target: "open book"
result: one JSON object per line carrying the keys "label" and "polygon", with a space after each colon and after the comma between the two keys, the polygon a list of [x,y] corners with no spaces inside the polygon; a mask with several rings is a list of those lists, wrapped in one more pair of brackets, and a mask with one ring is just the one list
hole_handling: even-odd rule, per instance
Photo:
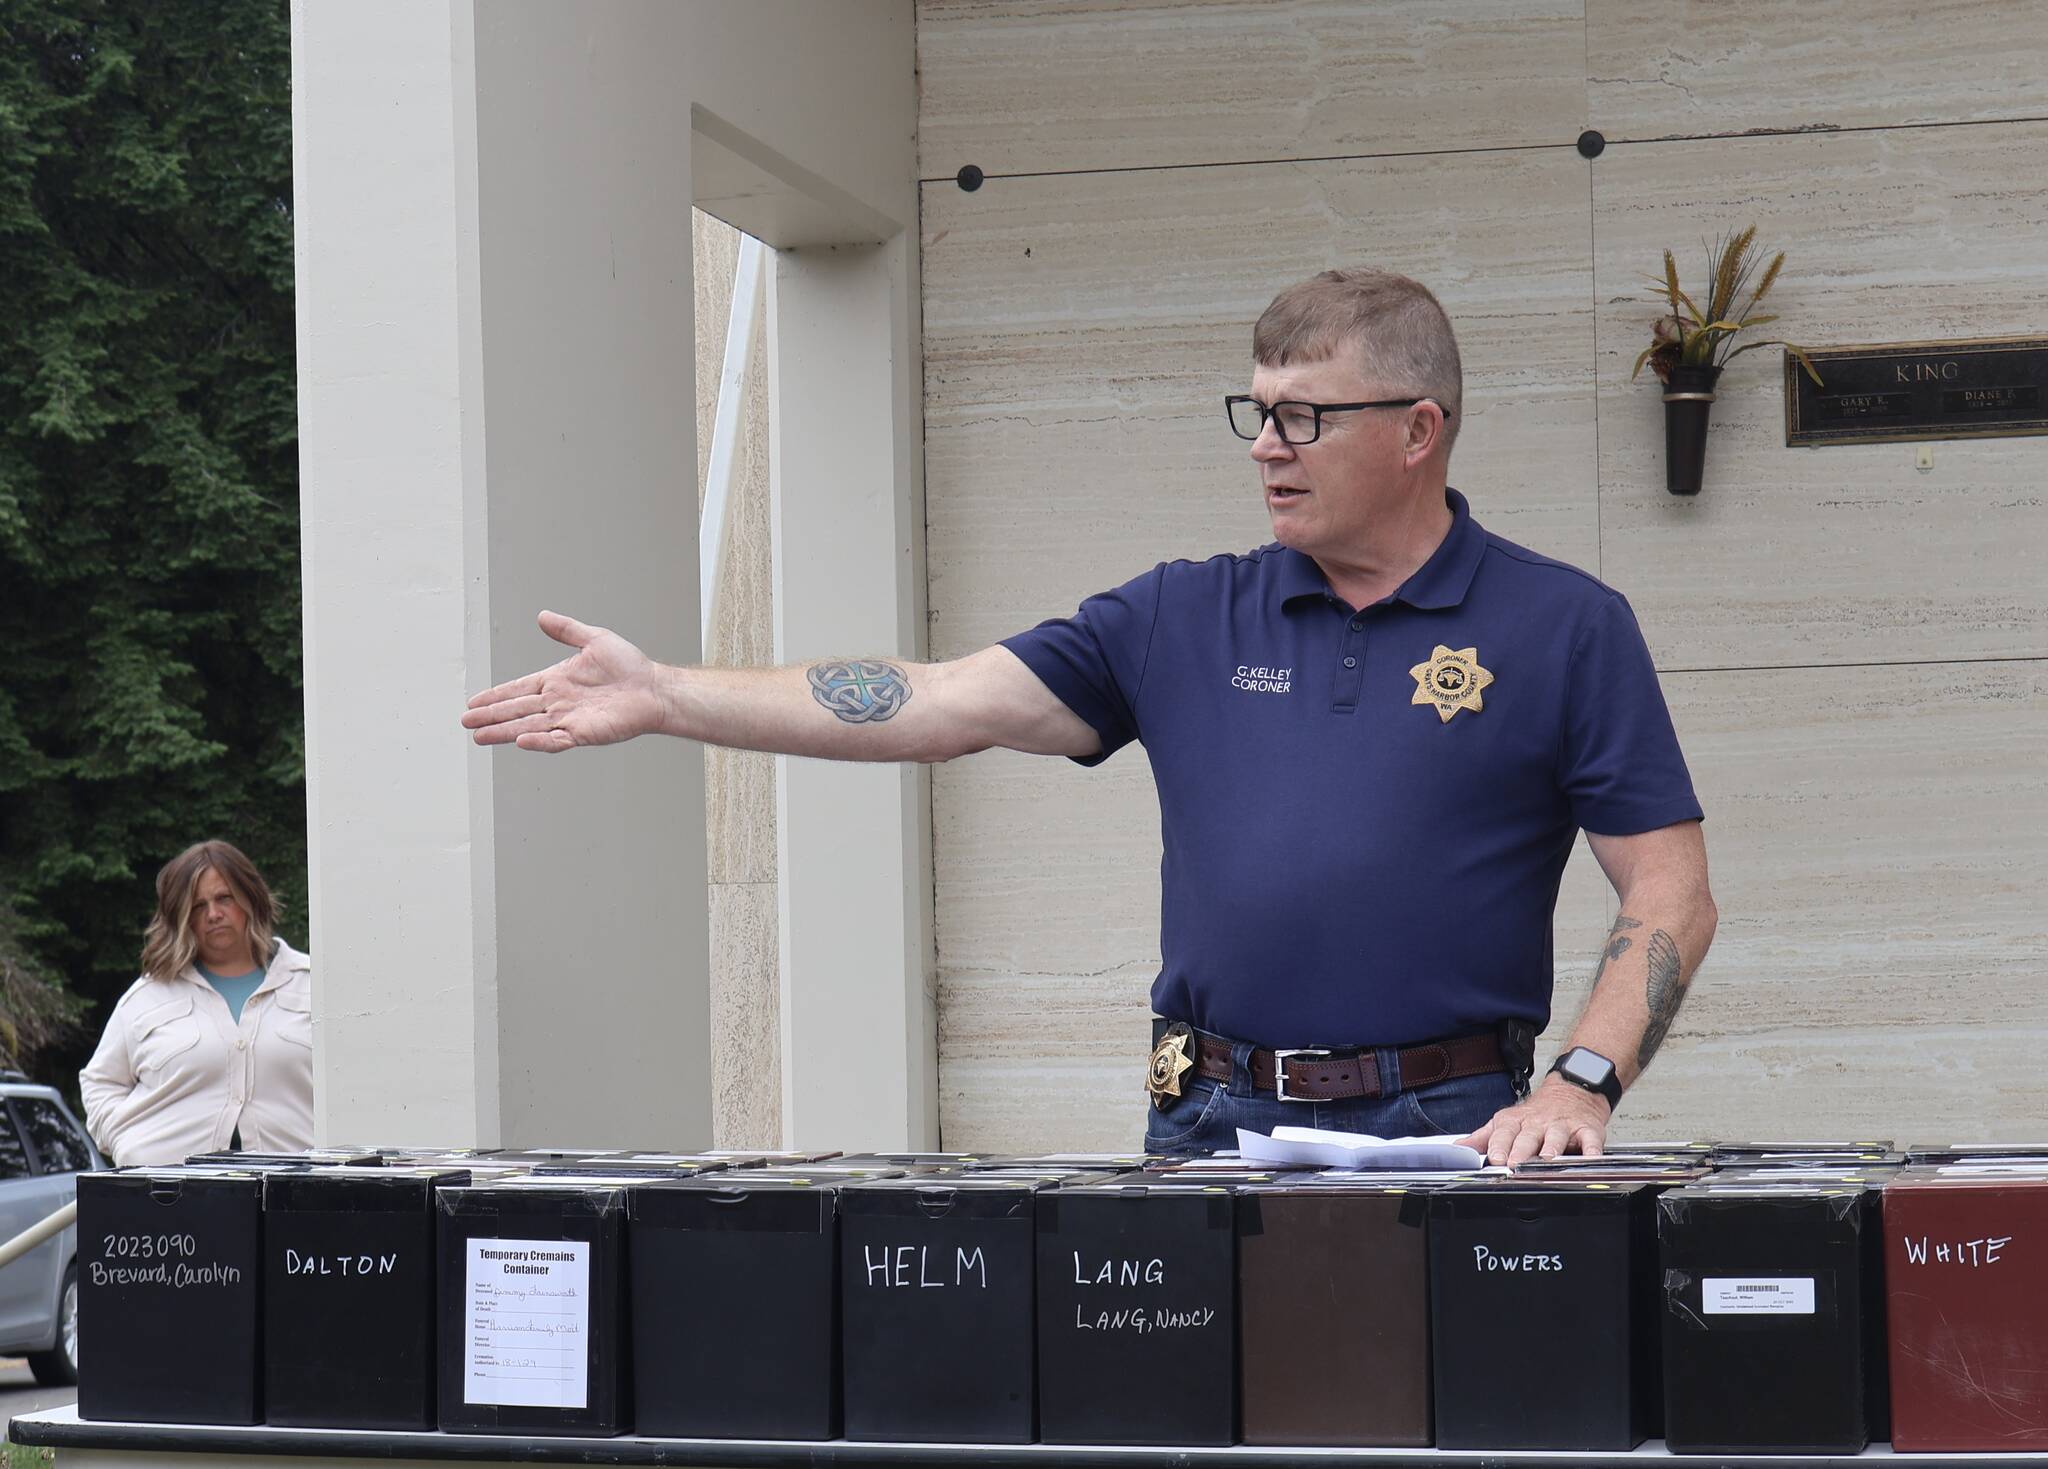
{"label": "open book", "polygon": [[1338,1169],[1476,1171],[1484,1167],[1484,1156],[1474,1149],[1457,1145],[1440,1136],[1384,1139],[1368,1135],[1295,1126],[1276,1127],[1270,1136],[1239,1128],[1237,1133],[1240,1154],[1245,1161],[1256,1165],[1309,1164]]}

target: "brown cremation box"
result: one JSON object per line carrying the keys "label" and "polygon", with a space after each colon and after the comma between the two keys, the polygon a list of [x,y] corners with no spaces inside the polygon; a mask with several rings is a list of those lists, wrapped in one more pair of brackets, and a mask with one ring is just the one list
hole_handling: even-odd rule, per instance
{"label": "brown cremation box", "polygon": [[1886,1187],[1883,1206],[1889,1307],[1893,1445],[1899,1451],[2007,1451],[2048,1449],[2048,1312],[2048,1170],[1908,1169]]}
{"label": "brown cremation box", "polygon": [[1242,1437],[1247,1444],[1427,1447],[1433,1443],[1426,1205],[1422,1192],[1365,1183],[1274,1183],[1246,1188],[1238,1195]]}

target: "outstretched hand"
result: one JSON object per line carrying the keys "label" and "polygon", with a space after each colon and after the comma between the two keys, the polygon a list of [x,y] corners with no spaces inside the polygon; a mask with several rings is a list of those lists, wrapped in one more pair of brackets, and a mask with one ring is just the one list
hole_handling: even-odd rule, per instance
{"label": "outstretched hand", "polygon": [[657,665],[632,643],[607,629],[589,626],[548,610],[538,614],[539,627],[551,638],[578,651],[546,669],[481,692],[470,699],[461,722],[480,746],[514,743],[520,748],[556,754],[576,747],[616,743],[659,729],[664,711],[655,676]]}
{"label": "outstretched hand", "polygon": [[1552,1077],[1537,1087],[1526,1101],[1500,1110],[1475,1132],[1455,1141],[1483,1152],[1489,1165],[1517,1165],[1535,1156],[1550,1159],[1571,1151],[1594,1156],[1602,1154],[1610,1111],[1605,1099]]}

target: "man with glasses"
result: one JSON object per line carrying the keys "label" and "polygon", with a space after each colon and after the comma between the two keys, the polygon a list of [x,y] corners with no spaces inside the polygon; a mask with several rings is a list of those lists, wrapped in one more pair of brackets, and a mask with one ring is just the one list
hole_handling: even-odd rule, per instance
{"label": "man with glasses", "polygon": [[[1461,362],[1447,316],[1426,287],[1385,271],[1330,271],[1279,294],[1255,326],[1251,391],[1224,400],[1230,428],[1250,443],[1275,542],[1245,554],[1167,563],[1059,618],[962,659],[927,665],[880,657],[764,671],[664,667],[613,633],[543,612],[542,630],[578,651],[553,667],[476,695],[462,721],[478,742],[554,752],[656,732],[747,748],[836,759],[939,761],[997,746],[1096,764],[1133,739],[1146,745],[1162,806],[1162,970],[1154,986],[1146,1145],[1169,1152],[1235,1147],[1235,1129],[1298,1124],[1377,1134],[1462,1134],[1496,1163],[1602,1148],[1611,1111],[1659,1046],[1715,930],[1700,816],[1649,654],[1626,600],[1591,576],[1484,532],[1446,476],[1462,410]],[[1548,1077],[1527,1090],[1533,1038],[1550,1020],[1553,910],[1563,867],[1581,829],[1620,901],[1586,1005]]]}

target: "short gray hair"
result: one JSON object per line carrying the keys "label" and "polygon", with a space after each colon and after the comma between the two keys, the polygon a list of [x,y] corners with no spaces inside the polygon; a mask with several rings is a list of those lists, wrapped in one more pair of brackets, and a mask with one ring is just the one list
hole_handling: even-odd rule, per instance
{"label": "short gray hair", "polygon": [[1450,320],[1434,294],[1414,279],[1387,271],[1362,267],[1326,271],[1280,292],[1261,315],[1254,329],[1253,356],[1258,365],[1276,367],[1333,357],[1347,344],[1356,344],[1364,373],[1394,391],[1435,398],[1446,411],[1445,452],[1453,447],[1462,421],[1462,364]]}

